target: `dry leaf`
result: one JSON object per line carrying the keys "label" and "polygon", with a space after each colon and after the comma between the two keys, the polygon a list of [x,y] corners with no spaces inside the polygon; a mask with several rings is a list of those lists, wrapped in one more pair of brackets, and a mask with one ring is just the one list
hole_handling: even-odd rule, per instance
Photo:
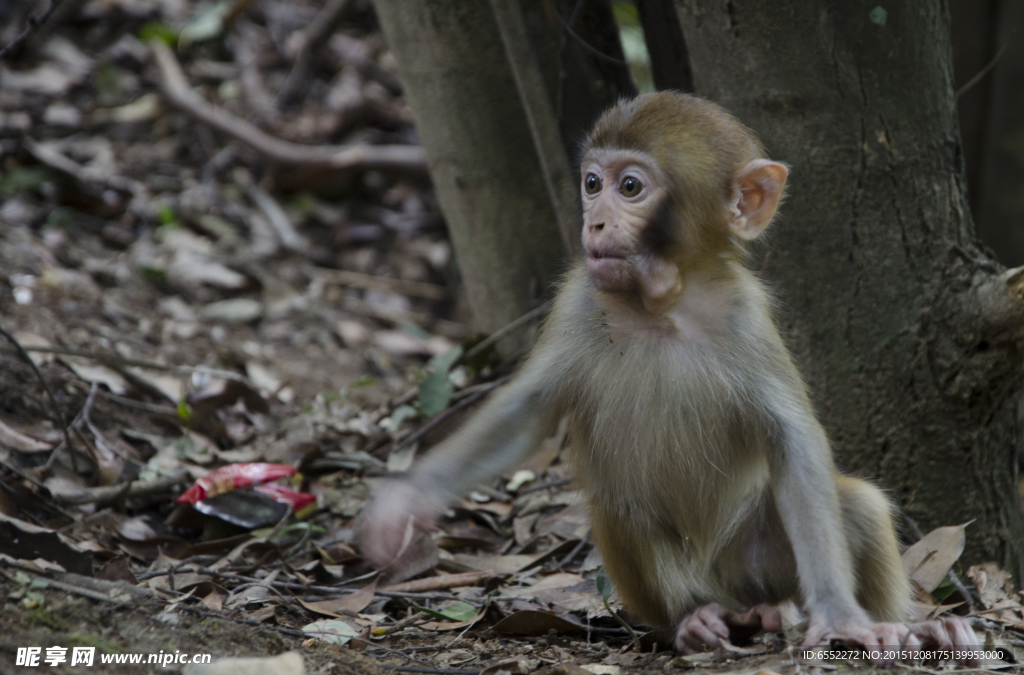
{"label": "dry leaf", "polygon": [[961,555],[965,545],[965,529],[973,520],[962,525],[942,527],[935,529],[904,552],[903,557],[904,568],[912,581],[929,593],[935,590]]}

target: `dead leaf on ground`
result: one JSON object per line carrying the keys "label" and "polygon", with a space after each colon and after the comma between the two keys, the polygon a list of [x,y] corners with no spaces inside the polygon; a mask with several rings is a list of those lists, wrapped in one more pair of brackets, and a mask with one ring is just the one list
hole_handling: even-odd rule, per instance
{"label": "dead leaf on ground", "polygon": [[962,525],[937,528],[906,550],[903,555],[904,568],[911,579],[921,588],[929,593],[935,590],[946,576],[954,563],[958,560],[964,549],[966,540],[965,529],[972,521]]}

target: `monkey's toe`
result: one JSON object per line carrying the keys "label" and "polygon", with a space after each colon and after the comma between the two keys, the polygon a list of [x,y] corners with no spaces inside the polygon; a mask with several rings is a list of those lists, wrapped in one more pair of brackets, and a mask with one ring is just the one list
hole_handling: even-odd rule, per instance
{"label": "monkey's toe", "polygon": [[675,650],[684,654],[693,654],[715,649],[725,640],[729,638],[730,630],[724,619],[732,612],[720,604],[710,604],[702,607],[686,617],[681,621],[677,630],[675,641]]}
{"label": "monkey's toe", "polygon": [[[912,635],[916,636],[924,645],[946,649],[954,648],[968,652],[978,648],[979,641],[968,621],[960,617],[946,617],[946,618],[910,624],[909,629]],[[963,664],[973,667],[978,666],[979,662],[975,659],[964,659]]]}
{"label": "monkey's toe", "polygon": [[698,653],[719,647],[724,642],[743,644],[762,630],[777,631],[782,629],[782,615],[775,607],[763,604],[755,606],[743,613],[738,613],[716,603],[703,606],[682,620],[677,631],[675,643],[676,650],[685,654]]}

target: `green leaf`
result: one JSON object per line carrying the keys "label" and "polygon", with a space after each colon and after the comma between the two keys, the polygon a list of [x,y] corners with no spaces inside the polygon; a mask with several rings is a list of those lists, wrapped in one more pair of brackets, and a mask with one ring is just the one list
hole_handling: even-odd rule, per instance
{"label": "green leaf", "polygon": [[595,580],[597,588],[606,604],[614,590],[614,587],[603,566],[599,572]]}
{"label": "green leaf", "polygon": [[6,172],[0,180],[0,194],[7,196],[12,196],[21,192],[39,189],[49,178],[49,174],[45,169],[38,167],[19,167]]}
{"label": "green leaf", "polygon": [[419,396],[418,405],[422,414],[426,417],[431,417],[445,409],[448,405],[454,390],[453,386],[448,378],[449,371],[452,366],[461,356],[463,352],[461,345],[456,346],[440,355],[435,356],[428,364],[428,368],[432,369],[419,386]]}
{"label": "green leaf", "polygon": [[431,339],[432,335],[418,325],[412,322],[405,321],[398,324],[401,330],[421,340],[426,341]]}
{"label": "green leaf", "polygon": [[948,577],[943,579],[940,583],[930,594],[937,604],[941,604],[951,595],[956,591],[956,587]]}
{"label": "green leaf", "polygon": [[454,364],[462,356],[463,350],[461,345],[456,345],[447,351],[432,358],[428,364],[428,367],[432,367],[436,372],[442,372],[446,375]]}
{"label": "green leaf", "polygon": [[418,392],[419,396],[418,402],[421,413],[426,417],[432,417],[446,408],[454,391],[454,386],[447,380],[447,373],[434,372],[429,374],[424,381],[420,383]]}
{"label": "green leaf", "polygon": [[359,388],[372,386],[378,383],[376,379],[368,375],[364,375],[355,380],[347,386],[354,388]]}
{"label": "green leaf", "polygon": [[159,209],[159,218],[162,226],[177,226],[178,222],[173,209],[167,205],[162,205]]}
{"label": "green leaf", "polygon": [[163,42],[169,47],[173,48],[177,45],[178,36],[176,31],[165,24],[157,21],[152,21],[143,25],[139,33],[139,37],[142,41],[159,40]]}
{"label": "green leaf", "polygon": [[186,427],[190,426],[192,415],[192,410],[186,401],[180,401],[177,405],[177,414],[180,422]]}

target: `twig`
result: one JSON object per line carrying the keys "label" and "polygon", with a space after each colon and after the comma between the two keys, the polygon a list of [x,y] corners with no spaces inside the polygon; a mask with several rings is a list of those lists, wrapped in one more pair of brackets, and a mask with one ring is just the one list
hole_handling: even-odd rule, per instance
{"label": "twig", "polygon": [[170,476],[149,481],[134,481],[101,487],[84,489],[79,492],[67,494],[54,494],[53,498],[60,503],[66,505],[78,505],[112,501],[122,496],[137,497],[162,492],[188,479],[190,474],[183,471]]}
{"label": "twig", "polygon": [[551,204],[566,252],[574,256],[581,253],[580,233],[577,203],[578,195],[574,171],[570,166],[535,53],[531,50],[524,18],[518,0],[489,0],[512,72],[521,104],[525,112]]}
{"label": "twig", "polygon": [[[344,598],[356,592],[361,589],[341,589],[340,585],[350,583],[370,575],[339,582],[339,587],[331,587],[315,585],[303,585],[298,583],[274,581],[269,584],[265,580],[203,567],[180,568],[179,564],[174,566],[174,573],[183,573],[206,574],[241,583],[267,585],[280,589],[292,591],[312,592],[324,595],[329,599]],[[451,595],[431,593],[420,593],[385,591],[377,589],[374,594],[390,598],[400,598],[416,600],[436,600],[443,601],[452,599]],[[143,574],[138,577],[139,581],[161,576],[169,576],[172,572],[168,569]],[[483,604],[466,598],[462,601],[472,604]],[[500,599],[514,600],[519,598],[509,597]]]}
{"label": "twig", "polygon": [[500,386],[509,380],[511,376],[506,376],[490,383],[473,394],[463,399],[445,410],[394,446],[393,450],[409,446],[418,441],[424,436],[454,414],[474,403],[494,389]]}
{"label": "twig", "polygon": [[317,271],[318,275],[328,281],[355,288],[384,291],[406,296],[423,298],[433,300],[441,300],[450,296],[448,290],[442,286],[430,283],[375,276],[346,270],[322,269]]}
{"label": "twig", "polygon": [[13,344],[22,360],[28,364],[43,387],[51,403],[64,438],[64,442],[72,458],[73,469],[77,473],[77,462],[71,442],[66,420],[51,389],[33,360],[30,357],[26,350],[12,334],[0,326],[0,334]]}
{"label": "twig", "polygon": [[577,556],[588,542],[589,540],[589,530],[575,547],[558,563],[557,568],[560,569],[565,567],[571,563],[573,559]]}
{"label": "twig", "polygon": [[393,634],[419,621],[424,621],[432,616],[429,612],[421,611],[404,619],[389,627],[380,633],[374,636],[380,638]]}
{"label": "twig", "polygon": [[160,415],[175,423],[180,423],[180,419],[177,411],[174,407],[147,403],[138,401],[111,393],[101,391],[100,395],[109,400],[125,406],[145,411],[154,415]]}
{"label": "twig", "polygon": [[[254,544],[261,543],[269,543],[283,527],[294,511],[293,507],[289,504],[285,513],[271,531],[264,535],[250,539],[241,543],[226,555],[212,565],[212,570],[218,570],[233,564],[239,559],[244,551]],[[257,580],[257,583],[263,584],[265,580]]]}
{"label": "twig", "polygon": [[39,576],[23,570],[25,574],[34,580],[42,581],[46,587],[50,587],[68,592],[77,594],[94,600],[112,603],[116,605],[121,605],[133,598],[121,599],[113,598],[107,594],[89,589],[55,580],[45,577]]}
{"label": "twig", "polygon": [[[21,348],[27,352],[49,353],[60,355],[75,356],[95,360],[108,365],[136,367],[173,373],[186,376],[196,373],[205,374],[219,378],[238,381],[253,386],[252,382],[246,377],[234,372],[215,368],[200,364],[193,366],[178,366],[143,360],[125,358],[118,355],[67,348],[46,346],[28,346]],[[0,349],[0,353],[11,353],[6,350]]]}
{"label": "twig", "polygon": [[10,43],[0,50],[0,60],[19,49],[37,27],[46,22],[49,18],[60,5],[63,0],[51,0],[49,7],[43,12],[34,16],[30,16],[27,20],[27,25],[19,35]]}
{"label": "twig", "polygon": [[179,64],[168,47],[160,41],[151,41],[150,45],[160,72],[158,84],[165,97],[173,104],[202,122],[248,145],[271,160],[284,164],[339,170],[366,171],[372,170],[409,173],[423,177],[427,176],[426,156],[421,146],[393,145],[305,146],[273,137],[247,121],[221,108],[217,108],[192,91]]}
{"label": "twig", "polygon": [[570,478],[562,478],[543,484],[523,489],[517,492],[517,496],[521,496],[546,489],[559,487],[568,484],[573,480]]}
{"label": "twig", "polygon": [[421,592],[450,589],[460,587],[474,586],[483,581],[496,576],[491,572],[467,572],[420,579],[382,587],[380,591],[397,592]]}
{"label": "twig", "polygon": [[570,36],[576,43],[589,53],[600,60],[619,65],[629,65],[627,61],[605,54],[585,41],[582,37],[575,33],[569,24],[559,14],[559,19],[566,34]]}
{"label": "twig", "polygon": [[466,352],[462,360],[468,360],[473,358],[504,337],[524,326],[534,319],[546,313],[553,304],[549,301],[525,314],[494,332],[485,339]]}
{"label": "twig", "polygon": [[275,104],[288,101],[293,96],[305,77],[309,63],[310,55],[320,47],[333,33],[353,0],[328,0],[309,25],[300,31],[297,37],[297,47],[293,66],[275,98]]}
{"label": "twig", "polygon": [[380,669],[402,672],[417,673],[428,675],[436,674],[439,675],[476,675],[481,671],[475,670],[447,669],[441,668],[424,668],[405,666],[377,665]]}
{"label": "twig", "polygon": [[56,170],[71,176],[80,182],[88,185],[95,184],[102,185],[129,193],[133,195],[144,194],[147,190],[144,184],[138,181],[111,174],[106,171],[85,167],[72,160],[52,147],[38,143],[34,140],[26,136],[23,140],[23,145],[27,151],[42,163]]}
{"label": "twig", "polygon": [[395,324],[401,324],[407,322],[423,326],[432,324],[433,332],[461,340],[466,332],[465,327],[457,322],[433,318],[429,313],[412,311],[389,307],[345,295],[342,300],[342,309],[351,313],[366,316],[382,321]]}
{"label": "twig", "polygon": [[295,228],[291,221],[278,202],[249,179],[242,186],[250,198],[261,212],[265,215],[284,247],[289,250],[301,253],[305,253],[309,248],[309,243]]}
{"label": "twig", "polygon": [[1005,43],[987,65],[986,65],[973,77],[955,92],[955,99],[959,99],[964,94],[972,88],[994,67],[1004,54],[1007,47]]}

